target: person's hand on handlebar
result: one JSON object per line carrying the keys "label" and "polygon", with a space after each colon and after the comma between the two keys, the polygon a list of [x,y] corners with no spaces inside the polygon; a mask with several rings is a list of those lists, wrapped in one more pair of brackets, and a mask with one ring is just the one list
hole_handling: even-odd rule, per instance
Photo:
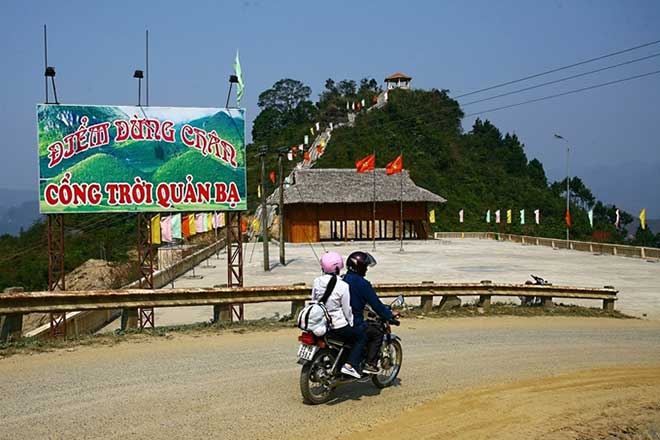
{"label": "person's hand on handlebar", "polygon": [[398,319],[401,315],[400,311],[398,310],[392,310],[392,315],[393,313],[394,318],[397,318]]}

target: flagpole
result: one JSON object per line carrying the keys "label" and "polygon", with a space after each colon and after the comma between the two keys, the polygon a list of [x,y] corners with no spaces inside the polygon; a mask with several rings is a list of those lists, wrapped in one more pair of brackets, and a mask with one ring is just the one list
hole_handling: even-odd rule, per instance
{"label": "flagpole", "polygon": [[[403,165],[400,173],[400,252],[404,252],[403,245],[403,239],[404,235],[403,230]],[[403,154],[401,148],[401,163],[403,164]]]}
{"label": "flagpole", "polygon": [[373,151],[374,158],[373,181],[373,209],[372,232],[372,237],[373,241],[372,250],[375,251],[376,249],[376,230],[375,226],[376,218],[376,177],[375,154],[375,147]]}

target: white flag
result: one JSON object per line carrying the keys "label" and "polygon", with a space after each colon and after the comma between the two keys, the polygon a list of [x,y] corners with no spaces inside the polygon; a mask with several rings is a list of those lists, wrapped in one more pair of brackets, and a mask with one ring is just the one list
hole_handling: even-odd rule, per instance
{"label": "white flag", "polygon": [[459,219],[460,223],[463,223],[464,221],[464,211],[462,208],[459,212]]}
{"label": "white flag", "polygon": [[287,154],[287,159],[290,161],[294,160],[293,159],[293,155],[291,151],[290,150]]}
{"label": "white flag", "polygon": [[496,218],[496,223],[500,224],[500,210],[497,210],[495,214]]}
{"label": "white flag", "polygon": [[304,138],[304,145],[310,144],[309,143],[309,139],[308,135],[305,135]]}
{"label": "white flag", "polygon": [[333,123],[331,122],[329,123],[330,127],[330,130],[333,130]]}
{"label": "white flag", "polygon": [[525,224],[525,210],[523,209],[521,210],[520,211],[520,224],[523,225]]}
{"label": "white flag", "polygon": [[615,226],[618,230],[620,227],[620,213],[619,209],[616,209],[616,215]]}
{"label": "white flag", "polygon": [[534,211],[535,217],[535,222],[536,224],[540,224],[540,211],[541,210],[537,209]]}
{"label": "white flag", "polygon": [[352,102],[352,110],[355,110],[355,102]]}
{"label": "white flag", "polygon": [[316,131],[320,131],[320,124],[318,121],[315,125],[316,129]]}
{"label": "white flag", "polygon": [[589,212],[588,210],[588,215],[590,226],[592,229],[593,227],[593,207]]}
{"label": "white flag", "polygon": [[350,110],[350,105],[348,101],[346,103],[346,109],[349,110]]}
{"label": "white flag", "polygon": [[365,107],[365,99],[362,99],[361,102],[362,107]]}

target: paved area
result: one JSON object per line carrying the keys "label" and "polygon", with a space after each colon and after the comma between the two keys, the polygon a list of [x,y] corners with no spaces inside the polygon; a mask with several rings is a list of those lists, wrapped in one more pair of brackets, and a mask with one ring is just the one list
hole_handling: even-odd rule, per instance
{"label": "paved area", "polygon": [[[0,395],[2,399],[0,439],[131,438],[303,439],[320,437],[332,438],[381,426],[394,420],[403,428],[404,410],[428,403],[434,408],[430,416],[411,419],[417,429],[429,428],[426,432],[405,429],[390,433],[389,438],[435,438],[431,428],[442,427],[441,438],[491,439],[510,432],[506,439],[532,439],[544,432],[560,432],[562,421],[577,422],[575,415],[594,414],[603,420],[612,408],[639,409],[639,413],[660,409],[660,321],[606,319],[484,317],[461,319],[404,319],[396,331],[402,338],[404,361],[397,385],[380,391],[368,381],[337,388],[334,400],[323,406],[303,405],[299,388],[300,366],[295,363],[299,331],[290,328],[272,332],[175,334],[106,346],[83,346],[34,355],[18,355],[0,360]],[[435,400],[465,390],[468,394],[448,402]],[[618,369],[614,378],[609,372],[588,373],[594,369]],[[470,388],[495,385],[495,395],[492,388],[471,393]],[[428,407],[420,407],[420,416],[428,415]],[[588,435],[580,438],[606,438]]]}
{"label": "paved area", "polygon": [[[286,285],[303,282],[309,285],[319,272],[316,255],[320,255],[326,250],[335,250],[345,257],[355,250],[365,250],[373,254],[379,264],[368,272],[368,278],[373,282],[417,282],[425,280],[440,282],[477,282],[487,279],[494,282],[523,283],[532,273],[541,276],[554,284],[601,287],[609,284],[620,290],[616,308],[622,312],[650,319],[660,319],[660,262],[652,262],[640,259],[607,255],[596,255],[586,252],[552,249],[547,247],[476,239],[457,239],[404,242],[404,252],[399,252],[400,244],[396,242],[378,242],[373,252],[371,242],[296,244],[286,244],[287,266],[279,266],[278,247],[274,244],[269,247],[271,272],[263,272],[262,244],[247,244],[245,248],[245,285]],[[191,278],[192,271],[175,281],[175,287],[210,287],[227,282],[226,254],[221,252],[218,259],[214,256],[195,269],[195,275],[203,278]],[[158,325],[177,324],[206,321],[210,319],[212,312],[210,307],[158,309],[156,315]],[[251,319],[289,313],[290,305],[286,303],[246,305],[246,317]],[[602,305],[595,301],[572,302],[594,307]],[[560,300],[566,304],[570,300]]]}

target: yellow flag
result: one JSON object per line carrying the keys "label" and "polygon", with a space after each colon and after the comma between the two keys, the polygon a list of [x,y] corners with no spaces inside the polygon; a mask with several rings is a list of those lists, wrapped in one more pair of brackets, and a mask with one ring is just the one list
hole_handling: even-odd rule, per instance
{"label": "yellow flag", "polygon": [[310,132],[313,136],[314,134],[314,128],[312,127],[310,127]]}
{"label": "yellow flag", "polygon": [[646,208],[642,209],[639,215],[640,223],[642,230],[645,230],[646,228],[646,211],[645,209]]}
{"label": "yellow flag", "polygon": [[196,225],[195,220],[196,216],[193,214],[188,216],[189,226],[189,231],[191,236],[196,234],[197,233],[196,229]]}
{"label": "yellow flag", "polygon": [[255,218],[252,223],[253,231],[257,234],[258,234],[260,229],[260,225],[259,220]]}
{"label": "yellow flag", "polygon": [[258,185],[257,191],[257,195],[260,200],[261,197],[261,185]]}
{"label": "yellow flag", "polygon": [[434,224],[435,222],[435,210],[431,210],[429,213],[429,222]]}
{"label": "yellow flag", "polygon": [[512,211],[513,210],[509,209],[507,211],[507,224],[511,224],[512,222]]}
{"label": "yellow flag", "polygon": [[213,214],[211,213],[206,213],[207,231],[212,231],[213,229]]}
{"label": "yellow flag", "polygon": [[151,218],[150,224],[151,236],[151,244],[161,244],[161,240],[160,217],[160,213]]}

